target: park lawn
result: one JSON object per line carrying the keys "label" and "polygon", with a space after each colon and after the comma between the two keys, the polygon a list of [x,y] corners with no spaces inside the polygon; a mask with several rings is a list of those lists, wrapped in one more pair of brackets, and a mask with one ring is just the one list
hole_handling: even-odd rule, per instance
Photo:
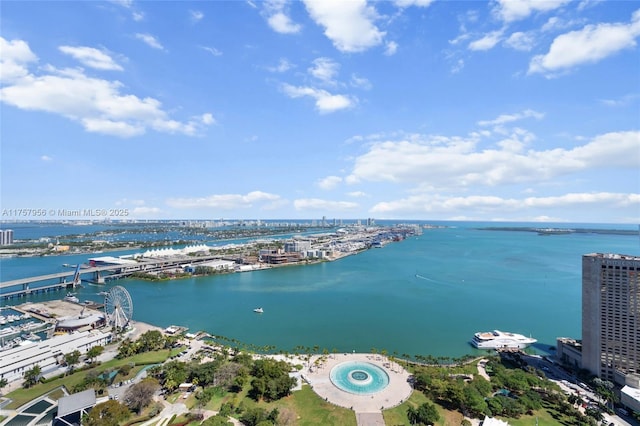
{"label": "park lawn", "polygon": [[414,391],[407,401],[393,408],[389,409],[383,411],[383,416],[386,424],[391,425],[410,425],[407,415],[407,409],[411,407],[415,408],[430,400],[421,392]]}
{"label": "park lawn", "polygon": [[321,398],[312,390],[310,386],[305,384],[300,391],[294,391],[291,395],[272,404],[279,408],[288,408],[296,412],[299,417],[298,425],[303,426],[307,425],[310,426],[321,424],[322,425],[337,425],[341,426],[356,425],[356,417],[354,412],[349,409],[336,406],[325,401]]}
{"label": "park lawn", "polygon": [[51,392],[47,395],[49,399],[56,401],[65,395],[64,391],[62,389],[58,388]]}
{"label": "park lawn", "polygon": [[503,420],[509,422],[510,425],[515,426],[526,426],[538,424],[540,426],[555,426],[559,424],[569,424],[573,418],[561,414],[557,414],[561,417],[558,419],[553,417],[551,413],[545,409],[535,411],[534,415],[524,415],[517,419],[502,417],[497,417]]}
{"label": "park lawn", "polygon": [[245,386],[240,393],[226,392],[219,394],[214,395],[207,403],[204,408],[207,410],[219,411],[223,403],[231,402],[235,408],[237,405],[246,398],[248,393],[249,387]]}
{"label": "park lawn", "polygon": [[428,399],[422,392],[414,391],[408,400],[396,407],[383,411],[383,413],[385,424],[392,425],[410,425],[407,415],[407,411],[409,407],[416,408],[426,402],[434,404],[440,416],[440,420],[435,424],[440,425],[457,425],[461,424],[463,418],[462,414],[457,411],[448,410]]}

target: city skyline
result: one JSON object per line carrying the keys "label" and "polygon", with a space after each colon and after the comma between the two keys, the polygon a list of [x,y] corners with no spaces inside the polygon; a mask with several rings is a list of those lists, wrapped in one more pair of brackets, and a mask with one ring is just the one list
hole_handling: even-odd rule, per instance
{"label": "city skyline", "polygon": [[126,212],[126,216],[108,215],[111,219],[266,219],[348,218],[615,223],[640,222],[640,65],[637,42],[640,35],[640,8],[632,2],[546,1],[437,2],[428,0],[362,1],[135,2],[126,0],[109,2],[3,2],[0,20],[0,100],[2,131],[1,204],[3,211],[36,210],[45,214],[14,219],[77,219],[56,216],[55,212],[67,210]]}

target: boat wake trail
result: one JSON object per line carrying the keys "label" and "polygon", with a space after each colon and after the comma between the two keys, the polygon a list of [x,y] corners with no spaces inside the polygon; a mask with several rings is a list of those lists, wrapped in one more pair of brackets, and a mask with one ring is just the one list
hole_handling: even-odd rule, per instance
{"label": "boat wake trail", "polygon": [[415,274],[415,276],[416,278],[432,282],[438,282],[434,280],[420,275],[419,274]]}

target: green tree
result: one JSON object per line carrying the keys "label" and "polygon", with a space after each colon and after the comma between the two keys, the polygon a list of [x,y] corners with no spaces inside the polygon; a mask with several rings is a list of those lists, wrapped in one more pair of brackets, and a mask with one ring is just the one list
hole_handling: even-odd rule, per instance
{"label": "green tree", "polygon": [[74,369],[74,366],[78,364],[80,361],[81,354],[79,350],[75,350],[71,352],[64,355],[64,360],[65,364],[69,367],[69,374],[73,373]]}
{"label": "green tree", "polygon": [[416,408],[409,407],[407,411],[407,415],[409,420],[412,425],[430,425],[434,424],[438,421],[440,417],[438,412],[435,406],[430,403],[426,402]]}
{"label": "green tree", "polygon": [[463,393],[464,396],[463,405],[466,410],[465,410],[470,417],[481,417],[481,414],[485,412],[488,406],[482,394],[475,387],[471,386],[465,386]]}
{"label": "green tree", "polygon": [[95,362],[95,360],[98,356],[102,354],[104,350],[103,346],[98,345],[92,347],[88,350],[86,354],[87,356],[91,361],[91,363]]}
{"label": "green tree", "polygon": [[268,421],[268,414],[266,410],[258,407],[248,409],[244,412],[240,419],[243,424],[247,426],[256,426],[264,421]]}
{"label": "green tree", "polygon": [[251,381],[252,388],[249,395],[256,400],[264,399],[270,401],[274,401],[290,394],[290,390],[296,383],[296,379],[289,376],[289,364],[283,361],[278,361],[268,358],[255,361],[251,373],[255,378]]}
{"label": "green tree", "polygon": [[165,348],[165,343],[166,339],[160,331],[156,330],[149,330],[141,335],[139,339],[136,341],[137,349],[136,353],[140,353],[152,351],[161,349]]}
{"label": "green tree", "polygon": [[40,377],[41,372],[41,368],[40,366],[36,364],[31,369],[26,371],[24,374],[24,387],[28,388],[31,387],[37,383]]}
{"label": "green tree", "polygon": [[82,424],[86,426],[117,426],[129,417],[130,413],[127,407],[114,400],[110,400],[103,403],[99,404],[92,408],[90,412],[82,418]]}
{"label": "green tree", "polygon": [[185,363],[178,361],[173,361],[166,363],[163,367],[163,387],[168,390],[171,391],[175,390],[180,384],[185,382],[188,376],[188,372]]}
{"label": "green tree", "polygon": [[118,351],[117,358],[121,359],[132,356],[132,355],[136,354],[136,344],[128,337],[122,341],[118,347]]}

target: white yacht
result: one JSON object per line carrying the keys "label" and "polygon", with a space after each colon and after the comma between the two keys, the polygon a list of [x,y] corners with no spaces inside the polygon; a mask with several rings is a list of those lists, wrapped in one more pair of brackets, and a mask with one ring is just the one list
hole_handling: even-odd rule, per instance
{"label": "white yacht", "polygon": [[470,343],[475,347],[479,349],[523,349],[536,342],[536,339],[519,334],[495,330],[491,332],[479,332],[475,333],[473,338]]}
{"label": "white yacht", "polygon": [[260,308],[255,308],[253,311],[256,313],[263,313],[264,311],[262,307],[258,307]]}

